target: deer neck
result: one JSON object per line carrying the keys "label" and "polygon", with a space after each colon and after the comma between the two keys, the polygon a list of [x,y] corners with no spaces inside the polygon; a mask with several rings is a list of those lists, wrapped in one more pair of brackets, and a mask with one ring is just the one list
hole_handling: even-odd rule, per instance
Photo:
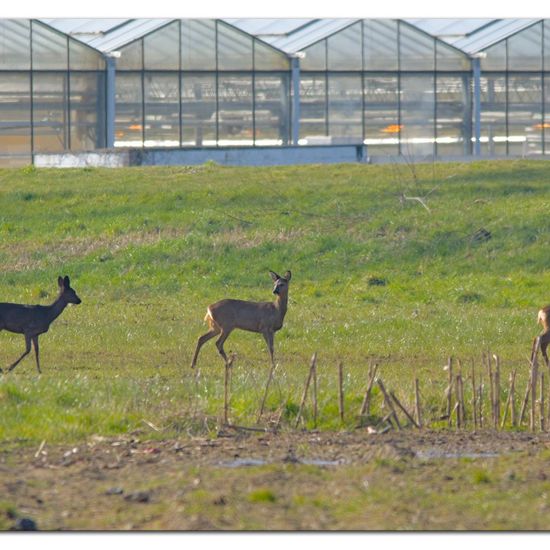
{"label": "deer neck", "polygon": [[287,310],[288,300],[288,294],[289,293],[285,292],[284,293],[277,295],[277,297],[274,303],[276,308],[279,313],[279,314],[281,321],[283,320]]}
{"label": "deer neck", "polygon": [[68,304],[68,303],[61,294],[48,308],[48,319],[50,323],[58,317],[63,311]]}

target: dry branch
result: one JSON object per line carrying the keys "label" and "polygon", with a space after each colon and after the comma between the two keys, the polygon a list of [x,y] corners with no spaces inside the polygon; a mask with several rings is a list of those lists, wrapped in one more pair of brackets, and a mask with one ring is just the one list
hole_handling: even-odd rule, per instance
{"label": "dry branch", "polygon": [[339,413],[341,422],[345,421],[344,420],[344,403],[343,380],[343,365],[341,361],[338,364],[338,376],[339,406]]}
{"label": "dry branch", "polygon": [[369,369],[369,379],[367,388],[362,404],[359,415],[360,417],[365,416],[369,416],[370,412],[370,405],[372,388],[375,380],[378,369],[378,365],[376,364]]}
{"label": "dry branch", "polygon": [[391,399],[387,392],[383,383],[381,379],[377,379],[377,383],[379,386],[384,396],[384,399],[387,406],[392,413],[395,420],[397,426],[399,430],[401,430],[401,426]]}
{"label": "dry branch", "polygon": [[415,378],[414,382],[415,392],[415,408],[417,424],[418,424],[419,428],[422,428],[421,408],[420,403],[420,398],[419,383],[418,378]]}
{"label": "dry branch", "polygon": [[317,352],[315,352],[312,357],[309,371],[308,375],[304,389],[300,405],[298,414],[296,420],[295,427],[298,427],[299,423],[301,419],[307,395],[308,389],[312,379],[316,361]]}
{"label": "dry branch", "polygon": [[393,391],[388,392],[395,403],[401,410],[409,420],[415,427],[420,428],[418,424],[410,414],[401,403],[398,399]]}

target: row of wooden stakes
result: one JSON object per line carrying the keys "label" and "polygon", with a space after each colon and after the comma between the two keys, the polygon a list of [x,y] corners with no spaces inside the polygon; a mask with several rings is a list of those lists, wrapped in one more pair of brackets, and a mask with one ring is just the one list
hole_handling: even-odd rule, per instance
{"label": "row of wooden stakes", "polygon": [[[381,433],[393,428],[399,430],[408,425],[418,429],[446,421],[448,426],[463,429],[471,428],[475,430],[484,428],[503,429],[508,419],[512,428],[522,428],[529,410],[529,429],[533,431],[550,429],[550,408],[545,412],[545,373],[539,370],[535,354],[530,362],[530,374],[518,415],[517,400],[517,368],[510,373],[506,402],[502,408],[501,362],[499,356],[485,351],[482,355],[482,370],[477,374],[473,360],[467,376],[460,360],[449,357],[445,368],[448,378],[440,413],[436,418],[424,420],[420,400],[419,378],[414,377],[414,411],[409,411],[394,392],[387,389],[379,374],[379,364],[374,364],[369,367],[367,385],[360,409],[355,418],[359,420],[357,428],[368,428],[371,432]],[[311,388],[313,428],[317,428],[318,412],[317,389],[317,353],[313,353],[294,426],[298,428],[303,421],[307,398]],[[374,385],[379,388],[387,414],[373,425],[369,425]],[[229,418],[231,373],[232,359],[226,364],[224,400],[224,426],[232,427]],[[341,423],[345,420],[343,375],[343,364],[338,362],[338,407]],[[271,366],[258,416],[257,423],[262,419],[269,390],[274,374],[275,366]],[[471,398],[467,402],[464,396],[466,383],[470,389]],[[274,429],[278,429],[283,412],[282,408]],[[485,380],[489,383],[486,389]]]}

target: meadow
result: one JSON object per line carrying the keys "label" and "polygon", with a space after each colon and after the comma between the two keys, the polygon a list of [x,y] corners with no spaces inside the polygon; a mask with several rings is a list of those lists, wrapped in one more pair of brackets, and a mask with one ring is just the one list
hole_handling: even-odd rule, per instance
{"label": "meadow", "polygon": [[[223,364],[212,341],[203,347],[198,363],[200,378],[189,368],[197,337],[207,330],[203,320],[207,305],[224,297],[271,301],[272,282],[268,272],[292,270],[287,317],[275,338],[276,376],[267,401],[268,412],[283,409],[282,425],[293,425],[312,353],[318,352],[319,429],[354,427],[354,413],[341,425],[337,412],[336,364],[343,361],[346,410],[359,409],[370,365],[378,362],[382,378],[410,401],[414,375],[419,378],[426,407],[435,415],[441,404],[446,380],[444,370],[448,355],[479,363],[483,349],[500,355],[505,376],[513,367],[525,374],[532,339],[538,332],[536,310],[547,302],[550,187],[546,162],[522,160],[460,164],[294,166],[274,168],[232,168],[210,164],[194,167],[51,170],[22,169],[0,171],[0,301],[49,304],[57,295],[57,276],[68,274],[83,303],[68,308],[40,340],[43,375],[38,377],[32,354],[0,379],[0,438],[4,441],[41,442],[75,442],[92,434],[113,435],[144,427],[144,420],[162,429],[162,437],[215,432],[223,409]],[[227,341],[225,350],[234,352],[231,411],[235,422],[253,426],[269,369],[267,349],[260,335],[235,331]],[[23,336],[1,332],[1,365],[6,366],[24,351]],[[306,410],[306,426],[312,424]]]}

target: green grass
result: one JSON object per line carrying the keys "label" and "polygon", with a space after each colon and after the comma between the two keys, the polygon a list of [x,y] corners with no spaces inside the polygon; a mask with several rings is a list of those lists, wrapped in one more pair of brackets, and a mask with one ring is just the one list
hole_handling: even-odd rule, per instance
{"label": "green grass", "polygon": [[[271,300],[270,270],[293,272],[286,325],[274,338],[279,368],[268,401],[268,413],[284,407],[283,423],[293,426],[312,353],[318,351],[320,428],[339,429],[336,388],[338,360],[344,361],[347,418],[345,426],[354,426],[366,383],[369,362],[378,362],[386,385],[410,404],[414,374],[419,377],[426,410],[438,416],[447,375],[441,370],[449,355],[459,356],[468,367],[486,348],[501,356],[504,374],[518,366],[520,386],[526,379],[526,361],[533,336],[537,333],[536,310],[547,303],[550,188],[547,163],[538,161],[504,161],[455,164],[380,166],[345,165],[262,168],[231,168],[208,164],[201,167],[56,170],[0,170],[0,300],[25,303],[49,303],[56,297],[56,276],[68,274],[83,303],[67,309],[40,340],[43,375],[38,378],[32,356],[0,380],[0,439],[7,441],[77,441],[92,434],[112,435],[146,428],[150,422],[164,431],[150,433],[157,437],[209,431],[218,426],[223,406],[223,366],[212,342],[199,355],[200,378],[197,382],[189,367],[197,337],[205,331],[203,319],[207,305],[223,297]],[[234,332],[225,347],[237,353],[232,390],[232,418],[236,423],[254,423],[269,368],[265,345],[260,335]],[[0,365],[6,366],[24,350],[23,336],[0,333]],[[480,227],[491,233],[489,241],[474,238]],[[424,197],[429,212],[420,202],[403,197]],[[373,415],[383,414],[376,396]],[[311,411],[307,408],[304,422],[311,427]]]}

